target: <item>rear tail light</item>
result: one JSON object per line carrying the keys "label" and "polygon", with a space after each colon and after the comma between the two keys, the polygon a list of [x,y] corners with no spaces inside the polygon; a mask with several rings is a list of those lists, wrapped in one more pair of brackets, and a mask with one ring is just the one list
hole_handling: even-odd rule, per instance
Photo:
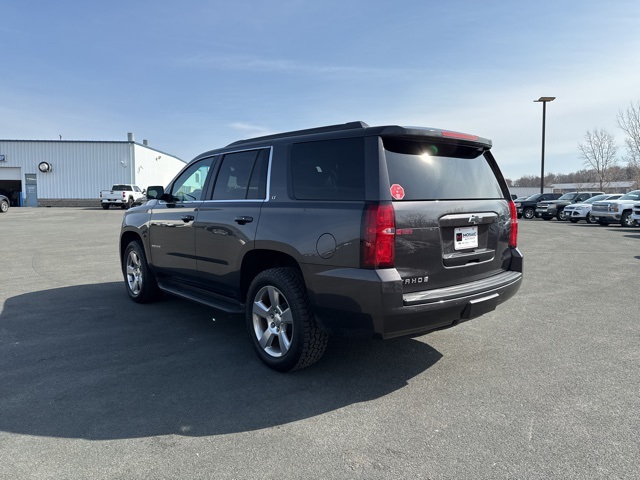
{"label": "rear tail light", "polygon": [[122,195],[123,199],[127,198],[126,197],[126,192],[124,191],[123,190]]}
{"label": "rear tail light", "polygon": [[509,240],[509,247],[513,248],[517,248],[518,225],[517,216],[517,211],[515,205],[513,201],[509,201],[509,206],[511,221]]}
{"label": "rear tail light", "polygon": [[364,212],[363,227],[362,262],[364,268],[392,268],[395,264],[395,216],[394,209],[391,203],[382,203],[378,204],[371,204],[366,207]]}

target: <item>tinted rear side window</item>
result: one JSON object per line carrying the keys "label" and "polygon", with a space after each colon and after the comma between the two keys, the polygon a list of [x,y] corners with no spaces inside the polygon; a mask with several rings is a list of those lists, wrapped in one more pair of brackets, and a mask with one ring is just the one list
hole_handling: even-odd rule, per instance
{"label": "tinted rear side window", "polygon": [[445,200],[505,198],[500,185],[487,159],[479,149],[448,144],[431,144],[405,141],[396,139],[383,139],[390,184],[402,187],[403,198],[396,194],[393,199],[406,201],[419,200]]}
{"label": "tinted rear side window", "polygon": [[266,179],[268,166],[269,150],[254,150],[231,153],[224,156],[215,184],[213,194],[213,200],[219,200],[265,199]]}
{"label": "tinted rear side window", "polygon": [[293,144],[291,154],[291,167],[294,197],[298,199],[309,200],[364,200],[364,141],[362,137],[355,138],[328,140]]}

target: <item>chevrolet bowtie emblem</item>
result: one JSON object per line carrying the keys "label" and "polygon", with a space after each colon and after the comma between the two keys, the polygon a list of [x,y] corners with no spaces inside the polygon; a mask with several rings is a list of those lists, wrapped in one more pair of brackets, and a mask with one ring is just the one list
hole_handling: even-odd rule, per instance
{"label": "chevrolet bowtie emblem", "polygon": [[474,215],[471,215],[469,218],[468,222],[472,224],[478,224],[482,222],[482,217]]}

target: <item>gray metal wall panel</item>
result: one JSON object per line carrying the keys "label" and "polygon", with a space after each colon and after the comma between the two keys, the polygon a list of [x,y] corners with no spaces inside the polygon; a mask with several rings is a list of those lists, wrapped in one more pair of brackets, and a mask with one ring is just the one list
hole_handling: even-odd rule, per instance
{"label": "gray metal wall panel", "polygon": [[[27,142],[6,142],[0,142],[0,152],[6,156],[6,166],[21,166],[24,174],[36,173],[37,177],[39,198],[98,198],[99,190],[108,188],[114,183],[131,183],[132,175],[132,149],[129,143],[75,142]],[[38,170],[38,164],[43,161],[48,162],[53,167],[51,172],[43,173]]]}
{"label": "gray metal wall panel", "polygon": [[[38,141],[26,141],[0,140],[0,155],[5,155],[5,161],[0,162],[0,168],[6,167],[21,168],[21,179],[24,183],[24,174],[37,174],[38,197],[52,199],[83,199],[94,198],[98,201],[99,190],[110,188],[114,183],[130,183],[143,182],[139,185],[142,189],[151,184],[166,185],[185,164],[178,158],[151,148],[128,142]],[[44,161],[50,163],[53,167],[51,172],[43,173],[38,170],[38,164]]]}

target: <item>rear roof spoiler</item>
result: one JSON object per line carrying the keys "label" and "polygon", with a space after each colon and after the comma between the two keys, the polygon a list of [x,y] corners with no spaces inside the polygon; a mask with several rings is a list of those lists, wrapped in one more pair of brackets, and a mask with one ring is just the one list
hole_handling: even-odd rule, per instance
{"label": "rear roof spoiler", "polygon": [[493,146],[491,140],[473,135],[464,133],[433,128],[421,127],[404,127],[395,125],[379,126],[371,127],[363,121],[355,121],[346,123],[293,131],[258,137],[240,140],[229,144],[225,148],[260,142],[300,136],[333,132],[350,131],[361,129],[366,136],[386,136],[400,138],[410,138],[416,140],[420,137],[432,139],[448,140],[458,141],[464,144],[480,146],[484,149],[489,149]]}
{"label": "rear roof spoiler", "polygon": [[485,149],[490,149],[492,146],[492,141],[488,139],[474,135],[460,132],[424,127],[380,126],[382,127],[373,127],[367,128],[367,135],[387,136],[390,137],[413,139],[415,140],[421,137],[430,139],[451,140],[456,140],[470,145],[481,146]]}

